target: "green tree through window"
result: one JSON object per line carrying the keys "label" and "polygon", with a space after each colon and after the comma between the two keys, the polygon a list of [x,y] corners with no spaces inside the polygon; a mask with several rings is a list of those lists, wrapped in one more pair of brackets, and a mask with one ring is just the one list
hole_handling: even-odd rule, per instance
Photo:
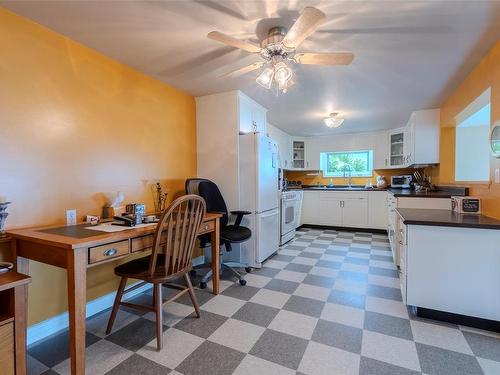
{"label": "green tree through window", "polygon": [[373,152],[370,150],[365,151],[339,152],[329,152],[321,153],[321,161],[323,173],[324,176],[333,177],[337,177],[344,176],[344,174],[348,175],[350,172],[352,176],[372,176],[372,156]]}

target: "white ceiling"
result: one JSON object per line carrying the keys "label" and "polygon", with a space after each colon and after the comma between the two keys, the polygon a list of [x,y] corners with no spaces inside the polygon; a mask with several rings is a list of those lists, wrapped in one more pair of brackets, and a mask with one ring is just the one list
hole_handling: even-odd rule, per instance
{"label": "white ceiling", "polygon": [[[177,1],[0,1],[1,5],[195,96],[235,89],[240,89],[269,109],[268,120],[291,134],[304,135],[347,133],[393,128],[404,125],[411,111],[438,106],[464,78],[486,53],[500,34],[500,1],[299,1],[256,1],[187,0]],[[256,61],[260,58],[220,44],[205,37],[209,31],[218,30],[239,38],[258,42],[272,25],[289,27],[305,6],[316,6],[327,14],[327,22],[301,45],[298,51],[350,51],[356,54],[352,66],[342,67],[314,66],[296,66],[296,83],[287,94],[278,97],[254,83],[257,71],[236,79],[219,78],[222,74]],[[328,129],[321,119],[334,110],[347,120],[339,129]]]}

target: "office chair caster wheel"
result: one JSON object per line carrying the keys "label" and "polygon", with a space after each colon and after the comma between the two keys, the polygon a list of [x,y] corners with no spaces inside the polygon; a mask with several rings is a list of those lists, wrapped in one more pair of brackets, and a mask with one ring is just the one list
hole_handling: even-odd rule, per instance
{"label": "office chair caster wheel", "polygon": [[201,281],[199,285],[200,289],[206,289],[207,287],[207,283],[202,281]]}
{"label": "office chair caster wheel", "polygon": [[252,269],[251,267],[245,267],[245,271],[248,273],[251,273]]}
{"label": "office chair caster wheel", "polygon": [[193,269],[189,271],[189,274],[191,277],[195,277],[197,274],[196,270]]}
{"label": "office chair caster wheel", "polygon": [[239,282],[241,286],[245,286],[247,283],[247,281],[243,279],[240,279]]}

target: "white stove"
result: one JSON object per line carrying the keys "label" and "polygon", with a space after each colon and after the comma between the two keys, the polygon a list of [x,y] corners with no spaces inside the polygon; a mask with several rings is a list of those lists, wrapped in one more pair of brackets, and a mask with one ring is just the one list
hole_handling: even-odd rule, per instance
{"label": "white stove", "polygon": [[292,190],[288,191],[282,191],[281,196],[280,215],[281,213],[280,238],[280,245],[283,245],[294,238],[296,229],[300,224],[300,217],[303,193],[303,190]]}

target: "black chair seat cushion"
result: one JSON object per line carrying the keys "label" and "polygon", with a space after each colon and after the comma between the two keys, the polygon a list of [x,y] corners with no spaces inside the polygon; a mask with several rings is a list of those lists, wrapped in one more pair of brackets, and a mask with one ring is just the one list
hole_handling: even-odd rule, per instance
{"label": "black chair seat cushion", "polygon": [[222,229],[221,234],[221,238],[226,241],[233,242],[243,242],[251,237],[251,230],[247,227],[231,225],[228,225]]}
{"label": "black chair seat cushion", "polygon": [[[153,279],[157,279],[161,276],[165,275],[165,269],[164,265],[165,259],[165,254],[159,254],[157,258],[156,267],[154,274],[152,276],[148,275],[149,269],[150,256],[148,256],[136,259],[133,260],[118,266],[114,270],[116,275],[124,277],[134,278],[144,280]],[[172,269],[170,269],[168,273],[171,274]],[[169,280],[173,275],[168,277]]]}

